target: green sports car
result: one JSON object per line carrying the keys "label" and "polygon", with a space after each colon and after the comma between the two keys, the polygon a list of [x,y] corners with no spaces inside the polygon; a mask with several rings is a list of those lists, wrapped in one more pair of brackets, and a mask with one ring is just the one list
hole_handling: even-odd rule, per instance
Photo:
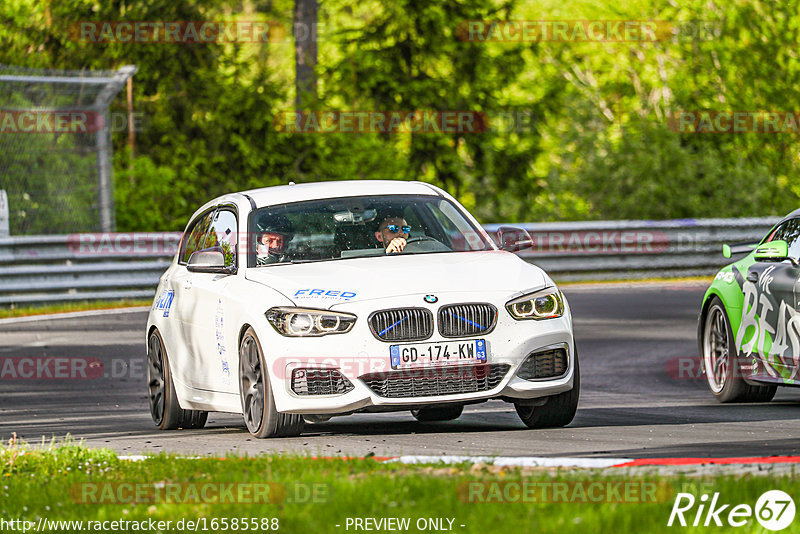
{"label": "green sports car", "polygon": [[704,297],[698,324],[698,343],[704,371],[711,391],[720,402],[765,402],[772,399],[778,385],[800,385],[800,314],[798,310],[800,286],[800,210],[796,210],[777,223],[759,244],[723,245],[723,254],[729,258],[734,254],[746,253],[746,256],[719,271]]}

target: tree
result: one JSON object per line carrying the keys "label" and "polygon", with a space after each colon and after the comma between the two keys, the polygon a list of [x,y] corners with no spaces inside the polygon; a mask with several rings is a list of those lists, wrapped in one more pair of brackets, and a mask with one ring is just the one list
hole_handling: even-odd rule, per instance
{"label": "tree", "polygon": [[296,109],[306,109],[317,100],[317,84],[315,71],[317,63],[317,35],[318,11],[317,0],[295,0],[294,9],[294,18],[293,31],[295,43],[295,103]]}

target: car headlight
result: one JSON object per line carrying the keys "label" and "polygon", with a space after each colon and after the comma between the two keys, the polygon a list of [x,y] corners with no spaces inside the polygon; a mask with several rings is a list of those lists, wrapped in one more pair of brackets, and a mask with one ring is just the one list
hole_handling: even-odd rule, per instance
{"label": "car headlight", "polygon": [[331,334],[341,334],[350,331],[358,318],[353,314],[308,308],[286,307],[274,307],[267,311],[265,315],[276,331],[285,336],[294,337],[316,337]]}
{"label": "car headlight", "polygon": [[519,297],[507,303],[506,308],[511,315],[518,320],[532,319],[539,320],[561,317],[564,312],[564,301],[563,296],[557,288],[551,288],[532,294]]}

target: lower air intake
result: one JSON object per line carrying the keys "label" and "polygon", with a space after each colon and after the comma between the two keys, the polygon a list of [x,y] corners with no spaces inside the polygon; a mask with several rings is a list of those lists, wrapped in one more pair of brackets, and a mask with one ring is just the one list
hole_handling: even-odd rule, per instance
{"label": "lower air intake", "polygon": [[428,397],[488,391],[497,387],[509,371],[510,366],[506,364],[483,364],[477,365],[403,370],[388,372],[366,374],[359,377],[374,393],[381,397],[388,398]]}
{"label": "lower air intake", "polygon": [[566,373],[568,366],[568,360],[566,348],[555,348],[533,353],[527,357],[517,372],[517,376],[523,379],[530,380],[559,377]]}
{"label": "lower air intake", "polygon": [[311,369],[301,368],[292,370],[291,388],[294,393],[301,396],[344,394],[354,389],[353,384],[336,369]]}

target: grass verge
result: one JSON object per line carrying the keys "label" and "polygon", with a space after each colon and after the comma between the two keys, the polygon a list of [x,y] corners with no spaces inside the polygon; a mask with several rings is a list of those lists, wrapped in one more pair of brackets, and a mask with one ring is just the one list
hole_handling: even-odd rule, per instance
{"label": "grass verge", "polygon": [[4,318],[21,317],[37,315],[83,311],[107,309],[113,309],[143,306],[150,306],[152,303],[152,299],[126,299],[122,300],[98,301],[65,302],[65,303],[25,306],[5,308],[0,308],[0,319]]}
{"label": "grass verge", "polygon": [[[373,531],[397,530],[411,532],[438,530],[481,533],[508,532],[564,533],[573,532],[663,532],[677,530],[666,526],[677,492],[687,492],[697,496],[719,492],[719,504],[747,504],[753,508],[761,493],[778,488],[792,495],[800,495],[800,479],[789,477],[767,477],[657,478],[653,476],[610,476],[601,471],[503,468],[481,465],[404,465],[372,459],[315,459],[310,457],[266,455],[256,457],[190,458],[162,455],[138,462],[121,460],[110,450],[90,449],[74,443],[33,448],[13,441],[0,447],[0,519],[22,519],[38,524],[41,517],[48,521],[83,521],[84,532],[90,521],[143,521],[164,522],[163,532],[190,531],[188,521],[197,521],[197,531],[236,532],[258,525],[258,530],[278,530],[291,533],[356,532],[354,518],[408,519],[408,526],[371,524]],[[682,532],[707,532],[708,526],[691,527],[698,505],[686,513],[689,527],[676,529]],[[50,531],[78,532],[77,524],[55,527],[50,522]],[[744,529],[750,532],[764,530],[752,516]],[[115,531],[133,530],[130,524],[117,525]]]}

